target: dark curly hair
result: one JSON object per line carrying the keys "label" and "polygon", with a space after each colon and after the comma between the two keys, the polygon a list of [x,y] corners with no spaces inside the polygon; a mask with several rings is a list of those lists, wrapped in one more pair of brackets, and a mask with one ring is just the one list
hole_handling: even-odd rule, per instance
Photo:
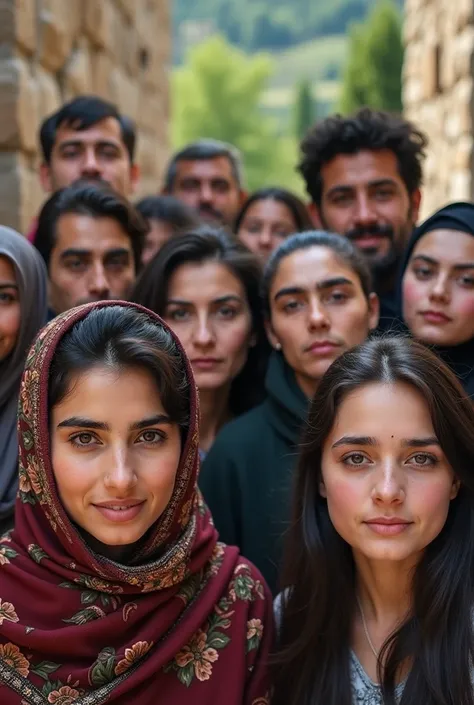
{"label": "dark curly hair", "polygon": [[347,117],[337,114],[324,119],[311,128],[301,143],[302,157],[298,168],[305,181],[307,191],[313,201],[319,208],[322,199],[323,185],[321,173],[322,166],[341,154],[355,154],[362,150],[378,150],[387,149],[393,152],[397,158],[399,173],[410,195],[421,186],[422,178],[422,166],[428,141],[425,135],[410,122],[400,116],[364,107],[353,115]]}

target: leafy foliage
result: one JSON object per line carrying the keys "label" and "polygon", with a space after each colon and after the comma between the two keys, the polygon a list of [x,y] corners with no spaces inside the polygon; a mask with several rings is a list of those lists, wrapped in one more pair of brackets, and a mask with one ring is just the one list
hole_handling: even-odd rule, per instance
{"label": "leafy foliage", "polygon": [[[368,10],[377,4],[378,0],[331,0],[331,2],[316,2],[312,0],[294,0],[290,3],[286,0],[200,0],[196,3],[189,0],[174,0],[173,4],[174,24],[177,30],[183,21],[196,20],[206,21],[211,20],[215,23],[215,30],[225,35],[228,40],[250,51],[285,48],[316,37],[328,34],[345,34],[350,22],[364,19]],[[400,6],[403,0],[397,0]]]}
{"label": "leafy foliage", "polygon": [[200,138],[209,137],[234,144],[242,151],[246,170],[248,187],[253,190],[263,185],[278,183],[289,188],[298,188],[298,178],[294,170],[296,159],[296,143],[289,138],[279,135],[271,119],[265,116],[260,108],[261,98],[272,69],[271,58],[261,54],[250,57],[228,44],[223,37],[215,36],[191,50],[186,64],[174,72],[172,84],[173,113],[172,130],[172,140],[175,148]]}
{"label": "leafy foliage", "polygon": [[304,78],[296,87],[296,91],[294,109],[294,130],[296,139],[301,139],[316,120],[316,107],[312,92],[312,87],[310,82]]}
{"label": "leafy foliage", "polygon": [[396,112],[402,112],[402,82],[403,50],[401,20],[398,9],[391,0],[380,0],[365,23],[354,25],[351,30],[350,45],[344,77],[341,101],[341,112],[349,113],[364,105]]}

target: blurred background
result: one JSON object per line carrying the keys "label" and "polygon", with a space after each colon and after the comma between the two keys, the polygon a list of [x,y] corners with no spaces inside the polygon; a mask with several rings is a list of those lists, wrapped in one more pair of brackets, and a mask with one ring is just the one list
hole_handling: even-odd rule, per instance
{"label": "blurred background", "polygon": [[336,111],[348,113],[363,105],[395,111],[402,111],[402,78],[403,56],[402,27],[403,0],[218,0],[172,0],[172,54],[170,139],[172,148],[176,148],[203,136],[217,138],[237,145],[244,154],[250,189],[277,183],[304,195],[303,185],[295,171],[298,141],[314,121]]}

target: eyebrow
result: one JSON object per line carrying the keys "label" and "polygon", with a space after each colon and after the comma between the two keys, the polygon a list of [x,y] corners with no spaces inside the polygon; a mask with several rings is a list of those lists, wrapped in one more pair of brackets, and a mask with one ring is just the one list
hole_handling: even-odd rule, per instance
{"label": "eyebrow", "polygon": [[[332,445],[332,448],[337,448],[346,445],[369,446],[375,446],[379,444],[374,437],[362,436],[344,436]],[[433,436],[431,437],[424,437],[404,439],[401,444],[405,447],[410,447],[421,448],[433,445],[440,445],[438,439]]]}
{"label": "eyebrow", "polygon": [[[336,277],[328,279],[316,283],[316,289],[319,291],[325,290],[337,286],[348,285],[352,287],[355,286],[353,282],[345,277]],[[284,296],[293,295],[297,295],[305,293],[306,289],[300,287],[295,286],[291,287],[286,287],[279,290],[274,297],[274,301],[275,301]]]}
{"label": "eyebrow", "polygon": [[[398,186],[395,180],[388,178],[383,178],[370,181],[366,184],[370,188],[384,186]],[[343,184],[337,185],[332,188],[327,192],[326,197],[338,192],[351,192],[357,187],[352,185]]]}
{"label": "eyebrow", "polygon": [[14,282],[8,283],[10,282],[0,282],[0,289],[14,289],[18,291],[19,289],[18,285]]}
{"label": "eyebrow", "polygon": [[[88,143],[85,141],[77,139],[70,139],[59,143],[58,148],[60,150],[71,146],[76,147],[81,147]],[[115,142],[111,140],[100,139],[93,143],[94,145],[99,146],[111,146],[117,148],[120,146]]]}
{"label": "eyebrow", "polygon": [[[78,248],[68,248],[60,254],[61,259],[66,259],[69,257],[85,257],[90,256],[93,254],[91,250],[82,249]],[[103,256],[108,258],[116,256],[130,255],[130,251],[125,248],[117,248],[115,249],[109,250],[104,253],[103,252]]]}
{"label": "eyebrow", "polygon": [[[241,297],[234,295],[227,295],[213,299],[211,303],[215,303],[219,304],[226,303],[232,301],[236,302],[241,303],[242,301]],[[176,305],[189,306],[194,305],[192,301],[183,300],[179,299],[167,299],[167,305]]]}
{"label": "eyebrow", "polygon": [[[413,257],[412,261],[421,260],[425,262],[434,266],[439,266],[439,261],[426,255],[419,254]],[[471,269],[474,269],[474,263],[461,263],[453,265],[453,269],[460,271]]]}
{"label": "eyebrow", "polygon": [[[57,428],[80,428],[97,430],[110,431],[110,427],[107,423],[97,421],[84,417],[78,417],[74,416],[64,420],[58,424]],[[169,416],[162,414],[157,414],[133,423],[129,428],[131,431],[144,429],[150,426],[162,424],[171,424],[172,422]]]}

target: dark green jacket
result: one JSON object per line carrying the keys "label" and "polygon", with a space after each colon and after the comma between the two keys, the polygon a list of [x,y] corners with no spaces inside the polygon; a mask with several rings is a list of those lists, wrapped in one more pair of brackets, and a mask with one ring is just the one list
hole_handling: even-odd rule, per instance
{"label": "dark green jacket", "polygon": [[277,591],[277,578],[282,555],[283,535],[288,525],[293,471],[297,453],[297,446],[309,403],[297,384],[293,372],[286,363],[281,353],[272,353],[265,383],[268,395],[264,403],[225,426],[218,436],[203,464],[199,483],[205,499],[210,508],[221,540],[230,545],[237,545],[243,555],[255,564],[263,574],[273,592]]}

